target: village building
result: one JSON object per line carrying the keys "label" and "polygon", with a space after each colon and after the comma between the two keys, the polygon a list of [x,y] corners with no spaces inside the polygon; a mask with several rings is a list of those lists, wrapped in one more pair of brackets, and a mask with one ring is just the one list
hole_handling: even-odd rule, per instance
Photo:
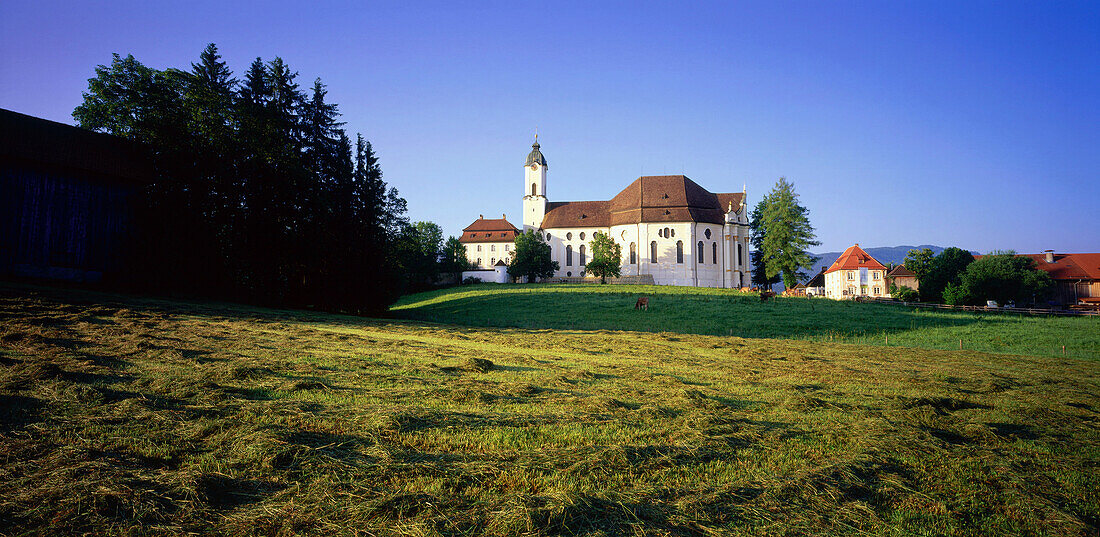
{"label": "village building", "polygon": [[467,260],[473,268],[490,268],[496,266],[499,261],[509,262],[516,236],[521,232],[507,220],[506,215],[499,219],[487,219],[480,215],[478,219],[464,229],[459,241],[466,247]]}
{"label": "village building", "polygon": [[1075,253],[1057,254],[1051,249],[1039,254],[1017,254],[1034,259],[1036,268],[1048,273],[1055,284],[1051,298],[1052,303],[1062,305],[1075,305],[1079,304],[1100,305],[1100,253]]}
{"label": "village building", "polygon": [[805,286],[805,295],[808,297],[821,296],[825,296],[825,273],[826,267],[822,267],[822,270],[807,282]]}
{"label": "village building", "polygon": [[903,265],[898,265],[889,271],[887,275],[887,279],[890,284],[896,287],[907,287],[914,290],[919,290],[919,282],[915,273],[908,269]]}
{"label": "village building", "polygon": [[[597,231],[606,234],[622,246],[621,272],[624,277],[637,276],[651,278],[655,284],[732,288],[750,285],[749,224],[744,193],[711,193],[684,175],[641,176],[608,201],[549,201],[547,194],[548,163],[536,139],[524,165],[522,231],[533,230],[549,243],[552,257],[560,266],[554,278],[574,278],[583,276],[585,267],[591,256],[591,240]],[[487,260],[486,245],[491,241],[518,232],[505,219],[489,220],[480,218],[464,230],[461,242],[466,245],[468,258]]]}
{"label": "village building", "polygon": [[825,272],[825,296],[834,299],[851,299],[860,297],[877,298],[890,298],[886,277],[886,267],[880,263],[862,249],[857,243],[843,252],[838,258]]}

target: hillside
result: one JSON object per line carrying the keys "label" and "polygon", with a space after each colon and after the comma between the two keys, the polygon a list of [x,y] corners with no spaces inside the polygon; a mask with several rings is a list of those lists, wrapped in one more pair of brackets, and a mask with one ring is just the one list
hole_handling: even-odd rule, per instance
{"label": "hillside", "polygon": [[147,300],[115,295],[0,285],[0,534],[235,535],[789,535],[828,534],[1080,535],[1100,532],[1100,381],[1100,361],[645,332],[474,328],[196,303]]}
{"label": "hillside", "polygon": [[[892,263],[896,265],[902,264],[909,251],[915,249],[919,250],[925,248],[932,250],[937,255],[944,250],[944,247],[931,245],[907,246],[884,247],[862,247],[867,253],[884,265],[888,265]],[[834,252],[814,253],[810,255],[820,257],[820,259],[809,273],[811,275],[816,274],[833,263],[844,252],[838,251]]]}
{"label": "hillside", "polygon": [[[766,338],[796,339],[823,342],[844,342],[885,346],[889,337],[889,345],[934,349],[958,349],[961,340],[964,349],[1006,353],[1061,356],[1063,344],[1068,356],[1100,359],[1100,317],[1047,318],[988,313],[969,313],[921,310],[890,304],[866,304],[817,298],[782,298],[762,304],[757,296],[719,289],[661,286],[579,285],[505,285],[486,284],[445,289],[403,297],[390,311],[395,317],[472,326],[578,330],[623,330]],[[650,296],[650,311],[634,311],[633,306],[638,296]]]}

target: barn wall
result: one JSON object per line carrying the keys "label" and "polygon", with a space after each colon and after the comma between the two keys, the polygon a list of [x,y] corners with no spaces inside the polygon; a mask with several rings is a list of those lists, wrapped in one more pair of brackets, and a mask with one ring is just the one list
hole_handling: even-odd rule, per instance
{"label": "barn wall", "polygon": [[0,274],[94,282],[102,280],[103,274],[119,270],[122,262],[120,254],[133,217],[131,200],[136,190],[135,186],[94,178],[78,171],[48,170],[3,160],[0,164]]}

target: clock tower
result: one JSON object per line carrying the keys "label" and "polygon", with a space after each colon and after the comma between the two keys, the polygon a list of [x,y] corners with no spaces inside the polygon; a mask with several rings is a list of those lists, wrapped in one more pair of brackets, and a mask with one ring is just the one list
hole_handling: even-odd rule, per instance
{"label": "clock tower", "polygon": [[548,167],[547,162],[540,150],[536,135],[535,141],[525,163],[525,173],[523,207],[523,232],[531,229],[538,230],[541,226],[547,208],[546,181]]}

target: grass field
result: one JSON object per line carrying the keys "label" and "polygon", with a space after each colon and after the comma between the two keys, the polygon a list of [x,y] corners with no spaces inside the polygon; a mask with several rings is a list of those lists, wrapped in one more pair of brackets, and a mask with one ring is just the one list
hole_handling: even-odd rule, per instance
{"label": "grass field", "polygon": [[[184,303],[0,284],[0,534],[459,535],[724,535],[879,534],[914,535],[1097,534],[1100,526],[1100,361],[665,333],[458,327],[201,303]],[[650,318],[658,318],[664,298],[658,296]]]}
{"label": "grass field", "polygon": [[[729,290],[662,286],[598,285],[509,285],[484,284],[451,288],[403,297],[392,309],[393,315],[407,319],[487,327],[546,328],[574,330],[621,330],[841,342],[886,346],[888,336],[890,345],[931,349],[958,349],[960,340],[966,350],[1061,357],[1065,345],[1066,356],[1100,359],[1100,317],[1040,317],[990,313],[975,313],[923,310],[890,304],[862,304],[849,301],[781,297],[772,302],[761,303],[757,296]],[[637,313],[632,308],[638,296],[650,296],[650,311]]]}

